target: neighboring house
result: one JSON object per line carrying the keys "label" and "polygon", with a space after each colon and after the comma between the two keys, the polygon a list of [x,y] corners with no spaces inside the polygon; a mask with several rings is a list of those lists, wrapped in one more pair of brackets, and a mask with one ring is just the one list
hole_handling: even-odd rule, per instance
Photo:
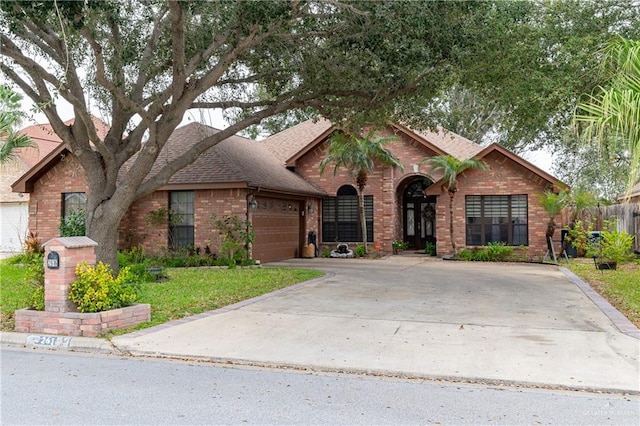
{"label": "neighboring house", "polygon": [[37,148],[24,148],[19,150],[15,161],[10,161],[0,166],[0,257],[6,257],[21,252],[28,228],[29,214],[28,208],[29,194],[20,192],[12,192],[11,184],[31,168],[43,157],[60,144],[61,140],[53,131],[50,125],[36,124],[23,129],[18,132],[29,137],[37,144]]}
{"label": "neighboring house", "polygon": [[640,203],[640,183],[638,183],[629,191],[629,195],[625,194],[619,197],[618,200],[622,202],[635,203]]}
{"label": "neighboring house", "polygon": [[[321,176],[318,165],[325,154],[327,140],[335,130],[327,120],[305,122],[258,142],[235,136],[223,141],[172,177],[169,183],[154,193],[135,202],[121,223],[120,242],[122,247],[141,246],[151,252],[158,252],[170,246],[218,250],[219,236],[212,223],[212,215],[236,215],[251,222],[256,233],[251,256],[264,262],[301,256],[303,247],[311,233],[315,233],[319,245],[333,250],[339,241],[354,245],[361,241],[355,183],[348,170],[340,169],[334,176],[329,169]],[[565,189],[566,185],[518,156],[497,145],[484,148],[450,132],[414,132],[400,125],[390,124],[378,133],[382,136],[398,136],[386,146],[406,168],[381,167],[371,172],[365,191],[368,240],[384,253],[391,253],[393,240],[405,240],[412,249],[422,250],[427,242],[435,243],[439,256],[450,252],[448,213],[449,198],[438,179],[422,161],[426,157],[448,154],[463,159],[478,155],[491,167],[489,171],[467,170],[459,176],[459,190],[455,200],[455,237],[458,247],[485,245],[490,242],[503,241],[511,245],[525,247],[530,257],[543,256],[546,248],[545,233],[548,218],[538,203],[536,195],[547,189]],[[60,146],[13,184],[14,191],[31,193],[29,229],[37,231],[44,240],[57,236],[60,215],[73,206],[74,196],[84,196],[87,187],[80,166],[64,146]],[[168,161],[181,150],[219,130],[200,124],[194,123],[176,129],[157,161]],[[164,209],[177,212],[178,221],[152,225],[149,218]]]}

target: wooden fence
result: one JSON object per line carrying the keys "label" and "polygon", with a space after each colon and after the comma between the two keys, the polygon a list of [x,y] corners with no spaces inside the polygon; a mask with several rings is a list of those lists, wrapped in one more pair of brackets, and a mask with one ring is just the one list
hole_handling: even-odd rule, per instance
{"label": "wooden fence", "polygon": [[[640,253],[640,203],[627,203],[607,206],[600,206],[589,209],[581,214],[578,219],[592,224],[592,230],[599,231],[603,229],[605,220],[612,221],[616,221],[618,231],[624,231],[633,236],[634,236],[634,244],[633,249],[636,253]],[[561,215],[561,223],[563,227],[567,227],[571,219],[571,209],[564,209]]]}
{"label": "wooden fence", "polygon": [[596,208],[596,216],[598,219],[599,229],[602,229],[602,222],[605,220],[616,220],[618,231],[624,231],[633,236],[634,236],[634,246],[633,248],[636,253],[640,253],[640,203],[626,203]]}

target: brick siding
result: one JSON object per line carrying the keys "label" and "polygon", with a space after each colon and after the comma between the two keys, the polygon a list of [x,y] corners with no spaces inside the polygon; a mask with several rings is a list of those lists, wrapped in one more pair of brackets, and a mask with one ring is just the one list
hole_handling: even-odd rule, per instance
{"label": "brick siding", "polygon": [[150,320],[150,304],[138,304],[131,306],[114,310],[92,313],[68,312],[51,312],[23,309],[15,311],[15,332],[28,333],[42,333],[58,335],[95,337],[105,333],[109,330],[121,328],[128,328]]}
{"label": "brick siding", "polygon": [[[529,243],[527,254],[530,258],[542,257],[546,249],[545,234],[548,216],[540,206],[536,194],[544,191],[549,183],[536,174],[518,164],[499,153],[495,152],[488,155],[485,160],[490,167],[489,171],[468,170],[459,177],[459,189],[454,201],[454,238],[459,249],[465,248],[465,195],[509,195],[528,194],[528,221]],[[441,174],[435,174],[427,165],[419,163],[425,158],[437,154],[403,135],[400,139],[389,143],[386,147],[404,166],[404,171],[398,168],[378,167],[369,175],[364,195],[372,195],[374,200],[374,243],[381,243],[383,252],[388,253],[392,251],[391,243],[395,240],[402,239],[402,193],[408,183],[415,177],[426,177],[435,182],[441,178]],[[324,146],[319,146],[298,160],[296,164],[296,172],[306,179],[313,182],[333,197],[342,185],[355,186],[355,182],[348,170],[340,167],[334,176],[332,167],[328,167],[322,175],[319,171],[318,164],[325,155]],[[437,196],[435,225],[437,242],[436,250],[439,255],[451,254],[451,244],[449,234],[449,198],[447,192],[440,192]],[[559,234],[556,239],[556,250],[560,249]],[[320,243],[332,245],[332,241]],[[383,136],[392,134],[388,131]],[[322,228],[319,221],[318,229]]]}
{"label": "brick siding", "polygon": [[[486,172],[471,170],[459,176],[459,188],[454,204],[456,225],[454,236],[458,248],[465,247],[465,222],[464,207],[465,195],[505,195],[528,194],[529,257],[542,256],[546,249],[545,234],[548,217],[539,205],[536,195],[547,187],[548,182],[499,153],[495,152],[484,158],[492,170]],[[426,177],[435,182],[441,177],[419,162],[437,153],[401,134],[399,139],[388,144],[387,149],[402,162],[405,169],[385,167],[379,167],[370,174],[364,195],[372,195],[374,200],[374,240],[384,253],[390,253],[392,241],[402,238],[402,192],[415,177]],[[61,192],[86,192],[87,186],[80,166],[72,155],[68,155],[35,184],[30,203],[29,229],[38,233],[42,241],[57,237],[61,210]],[[246,189],[212,189],[195,191],[195,225],[194,232],[195,246],[203,249],[208,245],[215,253],[219,246],[219,237],[211,222],[211,215],[233,214],[246,217]],[[135,202],[124,217],[119,230],[120,247],[142,246],[148,253],[159,253],[167,247],[168,226],[150,226],[146,219],[148,213],[163,207],[168,208],[168,191],[158,191]],[[333,196],[342,185],[356,185],[348,170],[340,168],[334,176],[332,166],[320,174],[318,164],[325,155],[324,146],[320,146],[307,153],[297,161],[295,172]],[[438,255],[451,253],[448,218],[448,194],[439,192],[437,196],[435,223]],[[319,244],[325,243],[332,246],[334,242],[321,242],[321,203],[313,199],[307,199],[303,206],[314,205],[313,210],[306,209],[302,232],[305,238],[309,230],[317,232]],[[387,129],[381,136],[391,136],[391,130]],[[556,245],[560,248],[558,235]]]}

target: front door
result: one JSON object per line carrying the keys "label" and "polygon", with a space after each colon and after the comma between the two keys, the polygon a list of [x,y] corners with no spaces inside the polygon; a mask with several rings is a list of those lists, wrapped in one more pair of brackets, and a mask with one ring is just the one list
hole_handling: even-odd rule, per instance
{"label": "front door", "polygon": [[428,185],[422,178],[420,180],[410,184],[404,192],[403,201],[403,240],[408,244],[410,249],[419,250],[424,250],[427,242],[431,242],[435,248],[436,237],[435,228],[435,213],[436,197],[432,196],[428,197],[424,195],[424,191]]}

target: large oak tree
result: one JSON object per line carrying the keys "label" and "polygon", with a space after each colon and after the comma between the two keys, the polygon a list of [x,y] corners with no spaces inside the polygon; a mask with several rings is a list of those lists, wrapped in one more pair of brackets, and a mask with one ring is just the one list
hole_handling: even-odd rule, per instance
{"label": "large oak tree", "polygon": [[[418,99],[429,99],[446,80],[445,76],[456,66],[456,60],[469,42],[464,24],[488,5],[480,2],[388,2],[323,0],[313,1],[177,1],[155,0],[103,1],[24,1],[0,2],[0,71],[36,103],[84,169],[88,185],[86,209],[87,235],[98,242],[97,258],[117,267],[117,228],[131,203],[163,186],[175,172],[194,161],[199,155],[229,136],[267,119],[299,110],[312,111],[336,121],[358,124],[396,112],[409,111]],[[166,142],[189,108],[222,109],[235,119],[229,127],[191,147],[152,176],[148,174]],[[55,107],[60,97],[71,104],[76,119],[71,126],[64,125]],[[100,137],[89,115],[97,106],[111,125],[106,137]]]}

